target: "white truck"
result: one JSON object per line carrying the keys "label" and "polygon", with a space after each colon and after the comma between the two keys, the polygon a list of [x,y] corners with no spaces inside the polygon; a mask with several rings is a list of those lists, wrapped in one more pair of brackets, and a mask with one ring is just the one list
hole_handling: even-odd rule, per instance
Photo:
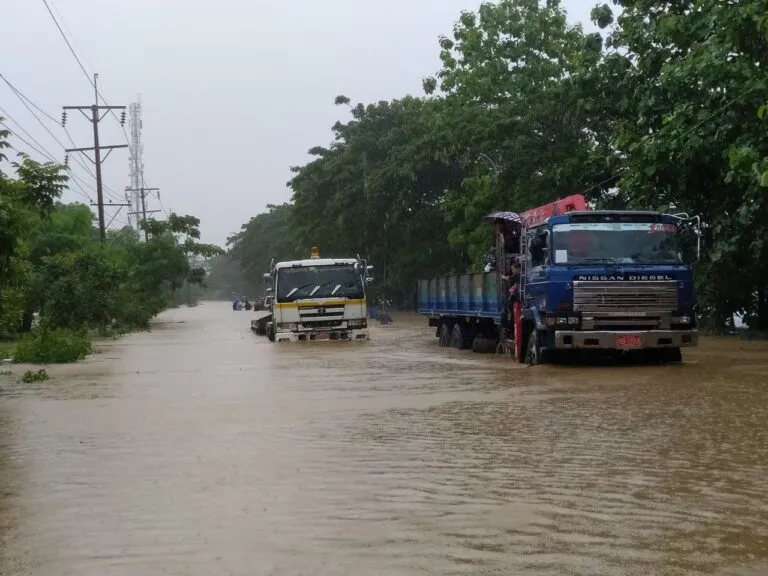
{"label": "white truck", "polygon": [[312,248],[310,259],[273,263],[270,272],[264,275],[267,284],[266,292],[272,295],[270,309],[267,316],[251,321],[251,328],[258,333],[265,333],[271,342],[325,340],[368,340],[368,312],[365,287],[374,279],[369,275],[373,268],[360,258],[320,258],[318,248]]}

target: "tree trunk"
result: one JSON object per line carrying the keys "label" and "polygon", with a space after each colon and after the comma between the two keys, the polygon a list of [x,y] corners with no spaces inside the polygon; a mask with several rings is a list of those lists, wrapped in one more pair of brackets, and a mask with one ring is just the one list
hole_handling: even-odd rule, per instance
{"label": "tree trunk", "polygon": [[33,312],[25,312],[22,319],[19,331],[23,333],[31,332],[34,318]]}

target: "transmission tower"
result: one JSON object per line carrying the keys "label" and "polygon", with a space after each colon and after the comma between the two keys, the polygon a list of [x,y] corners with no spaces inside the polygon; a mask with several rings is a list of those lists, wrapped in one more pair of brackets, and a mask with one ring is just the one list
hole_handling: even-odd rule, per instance
{"label": "transmission tower", "polygon": [[126,201],[130,202],[132,207],[132,213],[136,216],[135,221],[137,229],[141,220],[140,214],[142,214],[142,195],[141,191],[144,186],[143,146],[141,142],[142,121],[141,116],[141,97],[137,96],[137,102],[129,104],[130,157],[129,155],[129,164],[130,184],[126,189]]}

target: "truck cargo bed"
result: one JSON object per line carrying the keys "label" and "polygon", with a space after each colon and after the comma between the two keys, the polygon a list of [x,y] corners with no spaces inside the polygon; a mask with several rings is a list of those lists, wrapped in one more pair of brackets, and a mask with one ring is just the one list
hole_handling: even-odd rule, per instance
{"label": "truck cargo bed", "polygon": [[501,319],[499,291],[498,286],[498,271],[460,274],[442,276],[429,279],[419,280],[417,310],[419,314],[434,316],[467,316],[493,319],[497,320]]}

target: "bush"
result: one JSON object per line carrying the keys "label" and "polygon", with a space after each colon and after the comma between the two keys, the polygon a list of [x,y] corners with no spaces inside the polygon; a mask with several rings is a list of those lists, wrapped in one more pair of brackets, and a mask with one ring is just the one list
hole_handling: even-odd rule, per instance
{"label": "bush", "polygon": [[16,348],[15,361],[21,363],[45,364],[56,363],[69,363],[76,362],[86,357],[92,351],[90,335],[85,331],[74,331],[62,329],[47,329],[43,328],[34,331],[19,341]]}
{"label": "bush", "polygon": [[46,371],[43,369],[36,371],[26,371],[22,378],[22,382],[26,383],[30,383],[46,381],[50,378]]}

